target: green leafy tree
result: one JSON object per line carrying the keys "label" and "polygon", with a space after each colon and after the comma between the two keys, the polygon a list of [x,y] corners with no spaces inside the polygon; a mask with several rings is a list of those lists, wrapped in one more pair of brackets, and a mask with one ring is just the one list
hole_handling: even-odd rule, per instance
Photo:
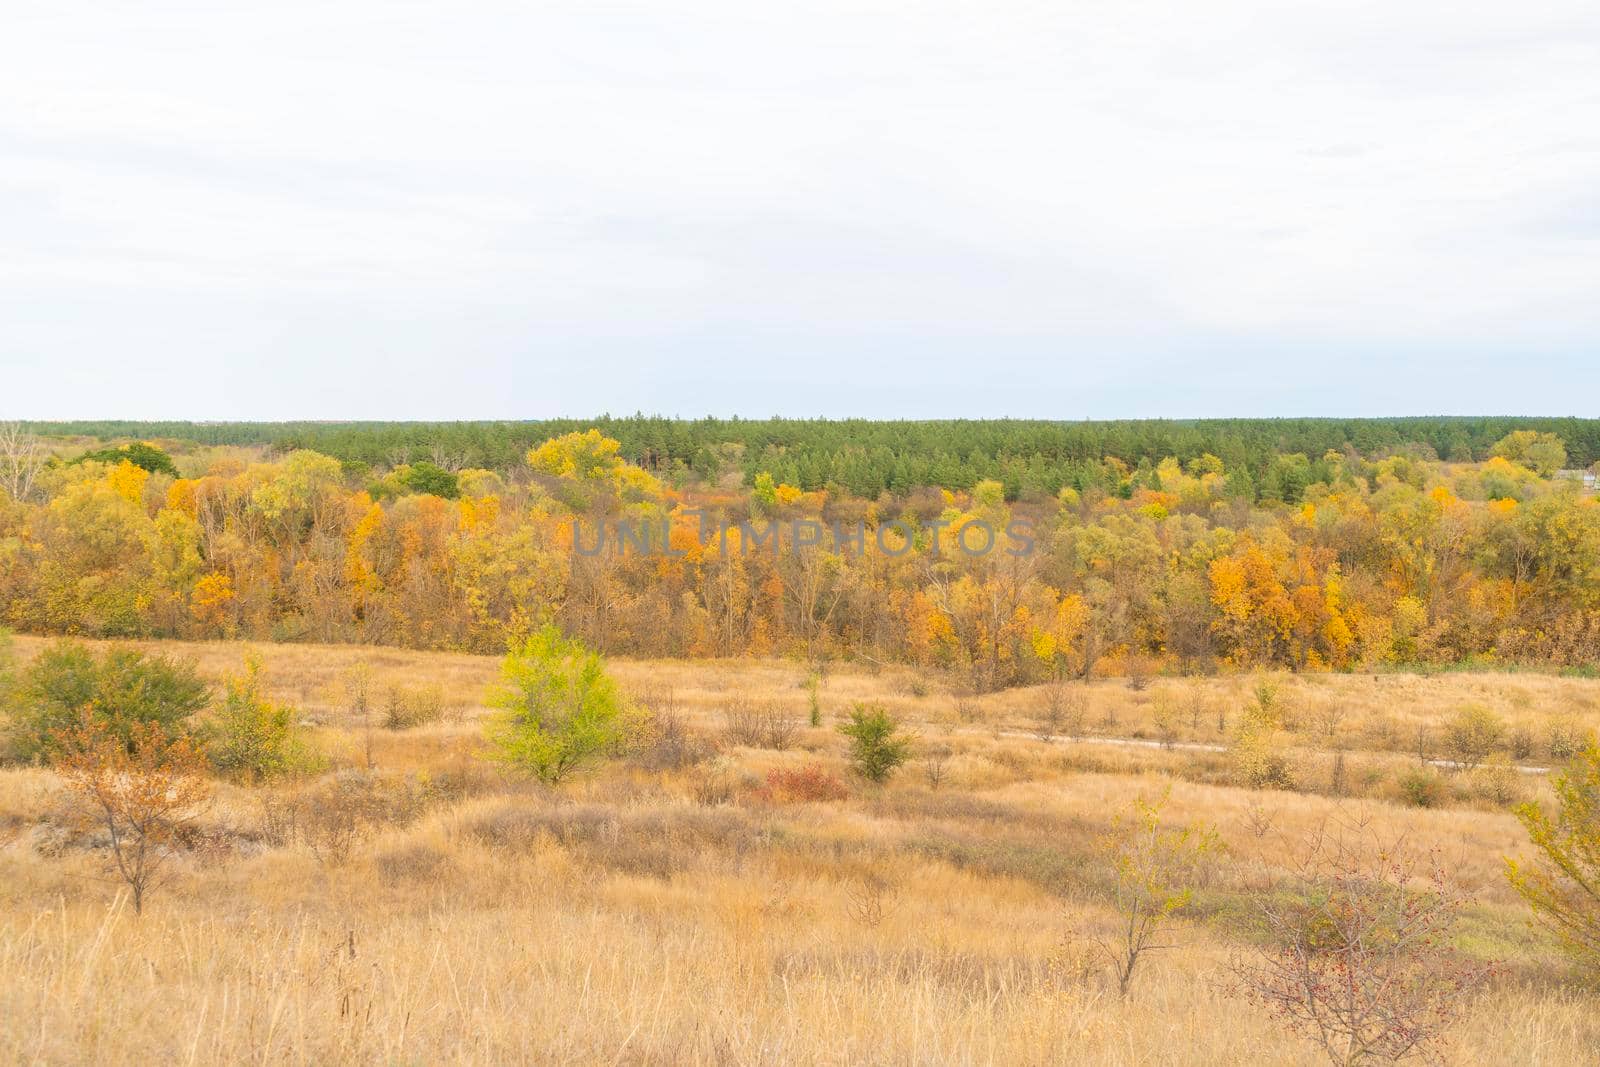
{"label": "green leafy tree", "polygon": [[456,499],[461,495],[457,476],[453,473],[443,469],[432,463],[423,461],[410,465],[404,479],[405,483],[409,489],[418,494],[429,494],[447,499]]}
{"label": "green leafy tree", "polygon": [[488,703],[500,711],[488,728],[488,738],[497,759],[553,785],[573,771],[619,749],[630,736],[633,715],[600,656],[575,639],[565,638],[556,626],[548,624],[509,651],[501,666],[502,683],[489,693]]}
{"label": "green leafy tree", "polygon": [[776,483],[770,472],[762,471],[756,475],[752,484],[751,494],[752,504],[761,515],[772,515],[777,509],[778,504]]}
{"label": "green leafy tree", "polygon": [[857,704],[851,711],[847,722],[840,724],[837,729],[850,740],[850,758],[856,770],[861,776],[874,783],[884,783],[911,756],[912,739],[902,732],[896,719],[882,706]]}
{"label": "green leafy tree", "polygon": [[1596,984],[1600,986],[1600,742],[1592,740],[1567,771],[1553,778],[1557,809],[1553,817],[1534,802],[1519,807],[1516,812],[1540,855],[1533,864],[1507,860],[1509,880],[1543,924],[1554,932]]}
{"label": "green leafy tree", "polygon": [[246,659],[244,674],[225,679],[225,693],[205,731],[207,752],[214,768],[256,782],[290,773],[313,769],[318,762],[299,726],[296,709],[289,705],[272,703],[263,696],[261,682],[262,662],[253,656]]}
{"label": "green leafy tree", "polygon": [[61,733],[79,727],[86,716],[104,725],[111,735],[130,745],[134,725],[154,723],[169,735],[183,734],[189,718],[209,702],[209,690],[191,664],[127,648],[112,648],[97,657],[91,649],[77,642],[62,641],[45,648],[19,675],[12,687],[14,708],[8,747],[13,757],[28,761],[56,754]]}
{"label": "green leafy tree", "polygon": [[178,472],[169,454],[157,447],[143,442],[136,442],[126,445],[106,448],[87,452],[72,462],[98,461],[114,466],[125,460],[150,473],[163,473],[177,478]]}
{"label": "green leafy tree", "polygon": [[1567,458],[1567,451],[1561,438],[1552,433],[1529,430],[1518,430],[1506,435],[1494,445],[1492,454],[1521,464],[1548,478],[1564,466]]}

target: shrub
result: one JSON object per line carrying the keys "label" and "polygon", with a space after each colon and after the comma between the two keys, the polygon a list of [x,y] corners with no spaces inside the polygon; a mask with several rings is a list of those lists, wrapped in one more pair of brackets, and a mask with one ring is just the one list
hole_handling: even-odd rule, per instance
{"label": "shrub", "polygon": [[384,726],[391,730],[402,730],[430,724],[441,719],[444,714],[444,699],[442,687],[438,683],[414,688],[393,686],[388,690],[385,712]]}
{"label": "shrub", "polygon": [[1548,748],[1551,759],[1557,761],[1564,761],[1570,759],[1584,747],[1584,739],[1581,731],[1571,720],[1559,720],[1550,724],[1548,738]]}
{"label": "shrub", "polygon": [[807,675],[805,682],[808,698],[808,724],[814,728],[822,726],[822,714],[820,698],[821,677],[818,672],[813,671]]}
{"label": "shrub", "polygon": [[412,464],[401,479],[406,487],[416,494],[429,494],[447,499],[456,499],[461,495],[457,475],[428,461],[420,461]]}
{"label": "shrub", "polygon": [[648,718],[641,722],[633,748],[632,763],[648,770],[680,770],[702,763],[716,754],[716,745],[709,739],[690,727],[684,717],[667,707],[652,711]]}
{"label": "shrub", "polygon": [[1290,789],[1293,785],[1293,774],[1288,760],[1278,739],[1276,727],[1270,719],[1256,713],[1253,707],[1243,715],[1229,751],[1239,783],[1254,789]]}
{"label": "shrub", "polygon": [[1489,759],[1473,773],[1473,788],[1478,795],[1497,805],[1506,806],[1522,798],[1522,776],[1506,755],[1497,755]]}
{"label": "shrub", "polygon": [[1233,993],[1263,1006],[1292,1030],[1315,1040],[1332,1065],[1389,1063],[1415,1055],[1433,1059],[1467,1000],[1492,974],[1492,966],[1462,962],[1449,949],[1458,916],[1468,901],[1448,879],[1436,852],[1426,862],[1397,859],[1398,848],[1369,849],[1315,839],[1308,858],[1297,863],[1289,883],[1256,897],[1261,948],[1232,962]]}
{"label": "shrub", "polygon": [[577,640],[565,638],[554,625],[547,625],[510,651],[501,665],[502,683],[489,694],[489,704],[501,712],[489,725],[488,738],[498,759],[551,785],[583,766],[619,749],[630,735],[633,715],[601,658]]}
{"label": "shrub", "polygon": [[275,846],[304,845],[324,866],[342,866],[361,843],[385,826],[403,826],[417,819],[432,802],[459,794],[427,775],[392,777],[366,770],[354,769],[338,772],[295,793],[269,793],[262,798],[262,836]]}
{"label": "shrub", "polygon": [[1512,758],[1519,761],[1531,758],[1535,745],[1533,734],[1525,726],[1519,726],[1512,729],[1508,734],[1507,741]]}
{"label": "shrub", "polygon": [[857,772],[870,782],[883,784],[910,756],[912,740],[902,733],[896,720],[882,706],[857,704],[851,711],[848,721],[837,728],[850,740],[850,757]]}
{"label": "shrub", "polygon": [[107,721],[87,714],[74,729],[59,732],[55,766],[69,789],[84,803],[83,823],[104,832],[109,840],[111,865],[130,890],[135,913],[140,915],[146,895],[157,884],[176,843],[211,798],[211,784],[204,778],[204,758],[188,738],[171,738],[157,721],[130,724],[125,735],[115,732]]}
{"label": "shrub", "polygon": [[1492,710],[1480,706],[1468,706],[1458,711],[1446,726],[1445,737],[1445,749],[1459,769],[1472,770],[1480,764],[1501,744],[1505,730],[1503,722]]}
{"label": "shrub", "polygon": [[136,725],[155,724],[165,734],[175,736],[185,732],[188,718],[206,705],[210,692],[191,664],[126,648],[112,648],[97,657],[87,646],[64,640],[47,647],[22,671],[13,684],[15,709],[8,746],[13,757],[28,760],[59,755],[59,736],[80,726],[87,715],[131,748]]}
{"label": "shrub", "polygon": [[286,704],[275,704],[265,699],[261,692],[261,662],[252,656],[246,659],[244,674],[226,678],[224,698],[205,731],[206,749],[214,766],[220,771],[257,782],[281,775],[312,770],[318,761],[298,726],[296,709]]}
{"label": "shrub", "polygon": [[760,793],[761,798],[773,803],[801,803],[835,801],[848,798],[849,792],[844,783],[820,765],[813,763],[794,770],[774,769],[768,772],[765,784]]}
{"label": "shrub", "polygon": [[1128,994],[1138,962],[1148,953],[1167,946],[1158,939],[1170,919],[1190,904],[1193,884],[1204,861],[1221,846],[1215,831],[1207,827],[1165,824],[1162,819],[1165,797],[1152,804],[1137,798],[1130,816],[1118,819],[1111,831],[1101,839],[1099,849],[1114,873],[1113,905],[1118,914],[1117,934],[1094,941],[1111,965],[1121,994]]}
{"label": "shrub", "polygon": [[1128,687],[1135,692],[1140,692],[1148,687],[1151,677],[1151,666],[1149,660],[1140,654],[1128,657],[1126,665],[1126,678]]}
{"label": "shrub", "polygon": [[779,751],[787,750],[795,743],[799,730],[799,720],[778,701],[755,699],[741,693],[731,698],[724,712],[728,740],[735,744],[755,748],[767,748]]}
{"label": "shrub", "polygon": [[1444,801],[1446,795],[1445,784],[1441,776],[1431,768],[1416,768],[1402,773],[1398,780],[1398,784],[1401,796],[1409,804],[1416,807],[1429,808],[1439,807]]}
{"label": "shrub", "polygon": [[0,627],[0,742],[4,742],[6,735],[5,726],[13,701],[17,683],[14,653],[10,631]]}
{"label": "shrub", "polygon": [[1238,781],[1251,788],[1290,789],[1293,785],[1293,774],[1280,740],[1282,709],[1275,683],[1264,681],[1255,685],[1253,702],[1242,709],[1230,752]]}
{"label": "shrub", "polygon": [[1507,860],[1510,883],[1531,907],[1540,922],[1553,931],[1580,966],[1586,969],[1594,981],[1600,984],[1600,743],[1591,742],[1575,765],[1552,779],[1558,808],[1553,818],[1534,802],[1518,807],[1517,814],[1539,855],[1531,865]]}
{"label": "shrub", "polygon": [[695,776],[692,786],[692,794],[696,802],[705,806],[716,806],[729,804],[733,802],[740,787],[742,775],[737,765],[723,757],[719,757]]}
{"label": "shrub", "polygon": [[1048,742],[1063,735],[1074,741],[1083,735],[1088,706],[1087,693],[1062,679],[1056,678],[1045,684],[1043,705],[1035,721],[1035,734],[1040,740]]}

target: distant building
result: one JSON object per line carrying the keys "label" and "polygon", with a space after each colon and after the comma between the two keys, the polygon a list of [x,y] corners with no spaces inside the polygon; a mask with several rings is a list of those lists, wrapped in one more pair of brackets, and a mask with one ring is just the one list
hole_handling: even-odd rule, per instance
{"label": "distant building", "polygon": [[1593,492],[1597,490],[1597,474],[1595,470],[1591,469],[1566,469],[1557,471],[1555,477],[1580,482],[1586,491]]}

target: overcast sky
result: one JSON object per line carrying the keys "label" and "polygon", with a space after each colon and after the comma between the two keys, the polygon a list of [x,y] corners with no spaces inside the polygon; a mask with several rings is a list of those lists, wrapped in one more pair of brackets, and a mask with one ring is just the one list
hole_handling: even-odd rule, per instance
{"label": "overcast sky", "polygon": [[1600,6],[1592,0],[1158,3],[988,0],[452,3],[0,0],[0,417],[503,418],[610,413],[1084,417],[1443,413],[1600,414]]}

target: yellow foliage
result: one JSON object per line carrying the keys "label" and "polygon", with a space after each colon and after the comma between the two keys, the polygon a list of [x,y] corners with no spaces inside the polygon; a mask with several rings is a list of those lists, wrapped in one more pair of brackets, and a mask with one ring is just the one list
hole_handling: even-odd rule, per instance
{"label": "yellow foliage", "polygon": [[107,481],[111,488],[121,497],[133,503],[139,503],[142,499],[144,488],[149,478],[149,472],[125,459],[107,472]]}
{"label": "yellow foliage", "polygon": [[198,505],[196,489],[199,482],[189,479],[178,479],[172,483],[168,490],[166,504],[167,508],[186,514],[192,518],[198,518]]}

